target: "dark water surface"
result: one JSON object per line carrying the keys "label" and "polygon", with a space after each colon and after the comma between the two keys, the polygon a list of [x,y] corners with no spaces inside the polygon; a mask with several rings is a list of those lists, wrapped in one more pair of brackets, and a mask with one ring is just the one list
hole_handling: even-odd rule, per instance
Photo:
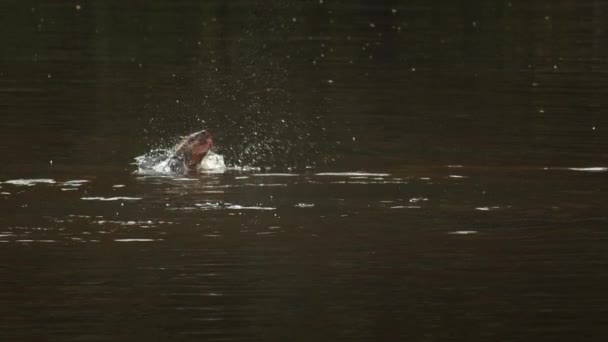
{"label": "dark water surface", "polygon": [[[134,2],[10,1],[0,4],[0,156],[0,340],[5,341],[507,341],[604,340],[608,333],[608,43],[608,1],[367,1],[138,1]],[[217,150],[231,167],[251,169],[180,177],[138,174],[132,158],[176,142],[179,136],[205,127],[214,133]]]}

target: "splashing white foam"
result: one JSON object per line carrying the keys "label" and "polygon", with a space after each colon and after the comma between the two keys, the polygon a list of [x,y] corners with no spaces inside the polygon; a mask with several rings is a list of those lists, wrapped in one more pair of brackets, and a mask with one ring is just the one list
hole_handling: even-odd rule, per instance
{"label": "splashing white foam", "polygon": [[221,173],[226,170],[226,166],[224,162],[224,158],[222,155],[214,153],[213,151],[209,151],[198,166],[198,170],[205,172]]}
{"label": "splashing white foam", "polygon": [[[173,151],[169,149],[156,149],[135,158],[135,163],[138,167],[137,173],[142,174],[171,174],[172,172],[169,166]],[[222,173],[227,169],[222,155],[209,151],[205,157],[197,167],[198,171],[209,173]]]}

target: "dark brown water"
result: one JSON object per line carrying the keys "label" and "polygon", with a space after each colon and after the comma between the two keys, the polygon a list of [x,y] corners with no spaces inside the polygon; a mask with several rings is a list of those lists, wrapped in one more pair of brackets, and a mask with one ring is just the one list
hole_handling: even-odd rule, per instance
{"label": "dark brown water", "polygon": [[[436,4],[426,1],[323,1],[114,2],[110,4],[68,1],[7,2],[0,5],[0,193],[0,337],[1,341],[538,341],[604,340],[608,332],[608,111],[608,1],[465,1]],[[217,150],[230,166],[255,169],[185,177],[138,174],[132,159],[204,127],[214,131]]]}

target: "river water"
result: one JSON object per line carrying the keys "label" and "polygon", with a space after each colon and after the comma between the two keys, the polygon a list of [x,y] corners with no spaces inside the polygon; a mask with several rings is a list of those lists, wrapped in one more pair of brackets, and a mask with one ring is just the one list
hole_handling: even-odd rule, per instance
{"label": "river water", "polygon": [[[0,155],[0,338],[5,341],[504,341],[602,340],[608,332],[608,185],[608,26],[606,1],[470,1],[436,4],[426,1],[285,1],[129,2],[27,1],[0,5]],[[205,128],[214,133],[215,152],[225,157],[226,172],[174,175],[136,172],[135,157],[174,145],[180,136]]]}

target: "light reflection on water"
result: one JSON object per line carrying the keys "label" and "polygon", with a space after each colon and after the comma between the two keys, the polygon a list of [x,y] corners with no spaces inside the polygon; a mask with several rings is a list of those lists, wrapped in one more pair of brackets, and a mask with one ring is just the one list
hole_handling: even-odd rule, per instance
{"label": "light reflection on water", "polygon": [[[242,173],[185,178],[179,176],[139,177],[122,187],[100,184],[95,180],[20,179],[4,181],[8,195],[3,203],[4,207],[17,206],[22,213],[20,220],[8,226],[0,238],[4,242],[30,243],[41,242],[81,243],[85,242],[168,241],[179,237],[178,230],[184,225],[194,227],[196,238],[225,236],[236,231],[223,231],[224,221],[235,216],[240,221],[240,233],[263,235],[277,233],[268,227],[279,226],[281,232],[306,232],[307,225],[317,220],[331,220],[339,224],[345,224],[358,217],[389,217],[405,209],[393,219],[414,220],[435,215],[468,216],[470,222],[483,222],[474,230],[466,229],[456,230],[451,226],[445,227],[444,232],[459,234],[493,228],[489,221],[519,218],[524,223],[527,217],[548,218],[552,216],[565,216],[585,223],[585,214],[602,208],[602,195],[592,191],[586,194],[586,204],[560,198],[567,188],[545,189],[545,193],[534,193],[531,198],[526,185],[517,177],[510,179],[513,188],[508,191],[492,188],[497,175],[461,166],[460,171],[472,176],[453,177],[450,168],[435,172],[432,177],[356,172],[293,174],[277,173],[241,175]],[[31,197],[38,192],[45,192],[64,213],[37,217],[36,212],[49,203],[43,198]],[[545,169],[527,171],[527,178],[544,179],[554,171]],[[570,177],[567,173],[558,173],[553,181],[563,186]],[[68,184],[79,193],[57,192]],[[410,210],[420,211],[421,216],[405,217]],[[286,218],[291,223],[284,227],[282,223]],[[501,184],[508,180],[501,176]]]}

